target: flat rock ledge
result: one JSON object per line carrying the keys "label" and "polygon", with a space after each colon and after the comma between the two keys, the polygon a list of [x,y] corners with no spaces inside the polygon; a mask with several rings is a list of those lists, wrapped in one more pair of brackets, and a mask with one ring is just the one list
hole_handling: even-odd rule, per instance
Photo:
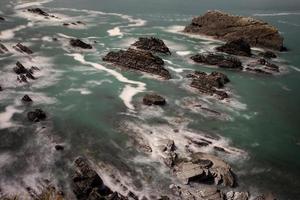
{"label": "flat rock ledge", "polygon": [[163,41],[163,40],[153,37],[148,37],[150,38],[144,37],[140,37],[136,42],[131,45],[134,46],[138,49],[152,52],[153,53],[157,53],[168,54],[170,55],[171,53],[169,49]]}
{"label": "flat rock ledge", "polygon": [[164,98],[161,96],[157,94],[153,94],[155,93],[151,94],[146,94],[143,98],[143,104],[146,105],[150,106],[153,105],[157,105],[162,106],[166,104],[166,102],[165,98]]}
{"label": "flat rock ledge", "polygon": [[210,53],[206,54],[198,54],[191,56],[191,58],[194,62],[199,63],[210,65],[215,65],[221,68],[232,69],[236,69],[240,70],[244,67],[242,67],[242,63],[239,59],[232,56],[228,56]]}
{"label": "flat rock ledge", "polygon": [[229,95],[224,91],[218,90],[225,86],[225,84],[229,82],[229,79],[225,74],[218,72],[215,71],[209,74],[205,73],[205,72],[196,71],[192,74],[188,74],[186,78],[192,78],[192,82],[191,82],[190,86],[199,90],[201,93],[209,95],[217,95],[221,100],[229,97]]}
{"label": "flat rock ledge", "polygon": [[227,13],[219,11],[209,11],[202,16],[196,17],[192,20],[191,24],[185,27],[184,32],[194,34],[198,34],[210,36],[217,39],[228,41],[236,40],[240,38],[244,38],[251,46],[273,49],[278,51],[285,50],[283,43],[283,38],[275,27],[263,21],[259,20],[249,17],[237,16],[231,15]]}
{"label": "flat rock ledge", "polygon": [[127,50],[122,50],[115,52],[109,52],[104,58],[103,56],[103,61],[112,63],[119,66],[143,72],[149,73],[153,75],[157,75],[165,79],[169,79],[172,77],[171,76],[168,70],[163,67],[164,65],[164,61],[159,57],[154,55],[150,52],[143,51],[130,48]]}

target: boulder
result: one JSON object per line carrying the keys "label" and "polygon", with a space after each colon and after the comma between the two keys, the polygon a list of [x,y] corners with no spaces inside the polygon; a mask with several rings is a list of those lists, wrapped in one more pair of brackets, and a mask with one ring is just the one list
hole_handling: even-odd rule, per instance
{"label": "boulder", "polygon": [[224,74],[219,72],[212,72],[211,74],[207,74],[204,72],[202,72],[197,71],[192,74],[187,75],[188,78],[192,78],[192,82],[191,82],[190,86],[197,89],[202,93],[209,95],[217,95],[220,99],[224,99],[229,97],[227,93],[224,91],[218,90],[215,88],[223,88],[225,84],[229,82],[229,81],[228,77]]}
{"label": "boulder", "polygon": [[238,38],[240,39],[230,41],[221,46],[217,47],[216,50],[222,52],[226,52],[224,53],[231,54],[241,56],[245,56],[249,57],[252,55],[251,50],[251,48],[248,42],[242,38]]}
{"label": "boulder", "polygon": [[192,60],[197,63],[201,63],[209,65],[216,65],[221,68],[236,69],[242,69],[242,65],[241,61],[237,58],[231,56],[227,56],[216,54],[208,53],[210,54],[197,54],[191,57]]}
{"label": "boulder", "polygon": [[1,16],[0,17],[0,21],[5,21],[5,18]]}
{"label": "boulder", "polygon": [[27,116],[28,120],[34,122],[38,122],[46,119],[46,114],[43,110],[39,109],[36,109],[33,111],[28,112]]}
{"label": "boulder", "polygon": [[31,54],[33,54],[33,51],[31,49],[24,45],[20,43],[19,43],[14,46],[12,47],[17,51],[18,51],[22,53]]}
{"label": "boulder", "polygon": [[267,59],[277,58],[277,56],[274,52],[270,51],[265,51],[258,54],[258,55]]}
{"label": "boulder", "polygon": [[33,101],[28,95],[25,95],[22,97],[22,101],[25,102],[32,102]]}
{"label": "boulder", "polygon": [[275,27],[263,21],[259,20],[249,17],[237,16],[231,15],[227,13],[219,11],[209,11],[202,16],[196,17],[193,19],[191,24],[185,27],[184,32],[194,34],[200,34],[210,36],[214,38],[226,41],[230,41],[235,40],[240,38],[244,38],[251,46],[274,49],[275,50],[283,50],[283,38]]}
{"label": "boulder", "polygon": [[109,62],[129,69],[132,69],[160,76],[165,79],[169,79],[172,77],[171,76],[168,70],[167,70],[163,67],[164,63],[164,61],[159,57],[154,55],[150,52],[146,52],[130,48],[127,50],[121,50],[117,52],[109,52],[103,59],[103,61]]}
{"label": "boulder", "polygon": [[64,150],[64,146],[59,144],[56,144],[55,146],[55,150],[58,151],[63,151]]}
{"label": "boulder", "polygon": [[70,41],[70,45],[74,47],[76,47],[84,49],[92,49],[92,46],[91,45],[86,43],[79,39],[71,39]]}
{"label": "boulder", "polygon": [[27,10],[27,11],[35,14],[41,15],[47,17],[51,16],[46,12],[44,11],[40,8],[30,8],[28,9]]}
{"label": "boulder", "polygon": [[198,182],[206,184],[211,184],[213,183],[217,185],[221,184],[227,186],[233,187],[235,183],[234,176],[229,165],[219,158],[215,156],[209,154],[203,153],[193,153],[192,156],[192,160],[188,161],[184,161],[176,165],[174,168],[175,173],[179,179],[183,181],[186,185],[190,182]]}
{"label": "boulder", "polygon": [[153,105],[159,105],[161,106],[166,104],[166,100],[161,96],[157,94],[146,94],[143,98],[143,104],[146,105],[150,106]]}
{"label": "boulder", "polygon": [[240,192],[230,191],[228,192],[227,192],[225,196],[226,196],[226,200],[248,200],[250,196],[248,192]]}
{"label": "boulder", "polygon": [[0,54],[3,54],[9,52],[9,51],[5,45],[1,43],[0,44]]}
{"label": "boulder", "polygon": [[132,45],[139,49],[149,51],[153,53],[160,53],[167,54],[171,54],[170,50],[169,49],[165,44],[163,41],[163,40],[153,37],[145,38],[147,37],[141,37],[133,44]]}

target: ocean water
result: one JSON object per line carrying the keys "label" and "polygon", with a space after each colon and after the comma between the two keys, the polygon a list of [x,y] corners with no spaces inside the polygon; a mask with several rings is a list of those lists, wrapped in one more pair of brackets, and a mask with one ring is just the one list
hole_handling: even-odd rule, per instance
{"label": "ocean water", "polygon": [[[224,159],[231,164],[237,176],[240,190],[248,190],[253,194],[272,191],[280,199],[300,200],[300,86],[300,3],[296,0],[283,1],[265,0],[249,1],[167,0],[109,0],[56,0],[50,1],[18,0],[1,0],[0,5],[0,15],[6,18],[6,22],[0,22],[0,39],[13,53],[0,56],[0,84],[4,89],[0,94],[0,187],[4,192],[21,194],[27,186],[35,187],[41,179],[50,179],[67,188],[68,170],[74,157],[81,155],[87,156],[96,163],[105,163],[114,167],[126,183],[141,193],[167,189],[172,180],[170,174],[156,158],[157,155],[148,156],[137,150],[131,139],[131,134],[134,130],[142,134],[152,131],[155,135],[148,140],[155,143],[155,137],[168,137],[172,129],[180,129],[179,133],[172,137],[179,140],[185,135],[217,135],[221,138],[216,142],[221,146],[238,148],[240,153],[225,156]],[[179,33],[193,18],[213,9],[217,9],[264,20],[277,27],[285,39],[284,43],[290,51],[280,53],[276,61],[284,71],[281,75],[269,76],[217,69],[227,74],[231,81],[228,87],[232,97],[229,101],[219,101],[194,92],[183,77],[195,69],[210,72],[216,70],[210,67],[192,63],[188,58],[193,54],[211,50],[221,42],[201,37],[193,37]],[[102,57],[111,50],[126,49],[140,36],[155,36],[163,39],[172,51],[172,56],[163,56],[167,69],[171,72],[173,79],[165,81],[143,74],[118,69],[102,61]],[[29,67],[33,65],[41,69],[37,74],[38,79],[25,84],[18,83],[12,69],[17,60]],[[147,92],[156,92],[166,97],[168,105],[162,108],[148,108],[141,105],[142,96]],[[45,122],[32,125],[26,118],[26,113],[35,108],[41,108],[46,111],[48,118]],[[95,49],[88,51],[76,50],[69,47],[68,42],[71,37],[80,38],[92,44]],[[23,11],[30,7],[41,7],[46,11],[59,17],[59,19],[45,19]],[[26,44],[35,52],[31,57],[16,52],[11,48],[17,41]],[[217,116],[197,110],[189,105],[200,103],[223,114]],[[24,105],[20,100],[24,94],[29,94],[34,101],[31,105]],[[64,27],[61,23],[83,21],[86,25]],[[54,144],[64,144],[66,149],[63,153],[54,151]]]}

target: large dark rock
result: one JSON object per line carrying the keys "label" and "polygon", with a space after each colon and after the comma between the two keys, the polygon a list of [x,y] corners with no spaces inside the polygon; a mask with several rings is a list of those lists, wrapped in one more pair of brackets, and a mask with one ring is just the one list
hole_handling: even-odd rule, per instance
{"label": "large dark rock", "polygon": [[33,51],[31,49],[24,45],[20,43],[19,43],[14,46],[13,47],[14,49],[22,53],[31,54],[33,54]]}
{"label": "large dark rock", "polygon": [[121,50],[117,52],[109,52],[103,59],[103,61],[109,62],[123,67],[140,71],[149,73],[154,75],[158,75],[166,79],[170,79],[172,77],[171,76],[168,70],[167,70],[163,67],[164,63],[164,61],[159,57],[154,55],[150,52],[147,52],[133,49],[129,48],[128,50]]}
{"label": "large dark rock", "polygon": [[46,119],[46,114],[43,110],[39,109],[35,109],[34,111],[31,111],[27,113],[27,117],[29,121],[36,122],[38,122]]}
{"label": "large dark rock", "polygon": [[0,54],[3,54],[9,52],[9,51],[5,45],[1,43],[0,44]]}
{"label": "large dark rock", "polygon": [[24,74],[28,73],[28,70],[22,65],[24,64],[22,64],[18,61],[17,60],[16,67],[13,68],[14,72],[17,74]]}
{"label": "large dark rock", "polygon": [[224,52],[230,54],[241,56],[245,56],[250,57],[252,55],[251,50],[251,48],[248,42],[247,42],[242,38],[235,40],[227,42],[227,43],[221,46],[216,48],[217,51]]}
{"label": "large dark rock", "polygon": [[206,64],[211,65],[216,65],[221,68],[236,69],[242,69],[242,64],[240,60],[234,57],[230,56],[227,56],[215,54],[208,53],[210,54],[197,54],[191,57],[191,58],[194,62]]}
{"label": "large dark rock", "polygon": [[79,39],[71,39],[70,41],[70,45],[74,47],[78,47],[84,49],[92,49],[93,47],[91,45],[86,43]]}
{"label": "large dark rock", "polygon": [[[18,80],[22,80],[20,81],[22,82],[27,82],[27,78],[34,80],[36,79],[33,75],[33,71],[31,70],[29,70],[26,68],[18,61],[16,64],[16,67],[13,68],[14,72],[19,75],[18,78]],[[26,78],[26,81],[25,80]]]}
{"label": "large dark rock", "polygon": [[32,102],[33,101],[28,95],[25,95],[22,97],[22,101],[25,102]]}
{"label": "large dark rock", "polygon": [[44,11],[40,8],[30,8],[28,9],[27,10],[27,11],[35,14],[41,15],[47,17],[51,16],[46,12]]}
{"label": "large dark rock", "polygon": [[248,17],[236,16],[232,15],[219,11],[209,11],[202,16],[194,18],[191,24],[185,27],[184,32],[194,34],[201,34],[209,36],[226,41],[230,41],[238,39],[243,38],[252,46],[274,49],[275,50],[283,50],[283,38],[280,34],[278,30],[274,27],[263,21],[255,19]]}
{"label": "large dark rock", "polygon": [[143,104],[150,106],[153,105],[159,105],[161,106],[166,104],[166,100],[161,96],[157,94],[146,94],[143,98]]}
{"label": "large dark rock", "polygon": [[133,44],[132,45],[139,49],[149,51],[155,53],[171,54],[170,50],[169,49],[162,40],[154,37],[147,38],[145,37],[141,37],[140,39]]}
{"label": "large dark rock", "polygon": [[211,74],[207,74],[204,72],[202,72],[197,71],[192,74],[187,75],[188,78],[192,78],[192,82],[191,82],[190,86],[195,88],[199,90],[202,93],[209,95],[217,95],[220,99],[224,99],[229,97],[227,93],[223,91],[218,90],[215,88],[223,88],[225,84],[229,82],[229,81],[228,77],[224,74],[219,72],[212,72]]}
{"label": "large dark rock", "polygon": [[0,17],[0,21],[5,21],[5,18],[1,16]]}

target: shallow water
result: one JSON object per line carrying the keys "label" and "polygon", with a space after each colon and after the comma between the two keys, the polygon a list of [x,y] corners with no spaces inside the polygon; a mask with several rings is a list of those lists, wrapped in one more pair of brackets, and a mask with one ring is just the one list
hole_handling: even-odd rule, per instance
{"label": "shallow water", "polygon": [[[184,133],[221,135],[220,145],[236,147],[245,152],[242,156],[236,156],[225,158],[233,167],[239,178],[240,187],[249,190],[253,193],[272,191],[281,199],[298,199],[300,195],[300,138],[299,131],[300,109],[298,105],[300,101],[300,37],[300,4],[295,0],[281,2],[267,1],[232,1],[228,2],[206,1],[153,0],[149,1],[134,0],[118,1],[75,0],[33,1],[0,1],[0,14],[7,18],[7,22],[1,22],[0,40],[14,53],[0,56],[1,69],[0,84],[5,90],[0,93],[0,187],[8,191],[19,192],[26,186],[34,186],[40,177],[54,179],[62,183],[67,176],[65,172],[70,164],[65,158],[86,155],[97,163],[105,161],[133,177],[141,183],[135,185],[143,192],[156,188],[167,188],[170,182],[168,173],[161,164],[141,153],[131,144],[125,128],[143,127],[143,131],[157,131],[179,129]],[[220,42],[186,35],[177,32],[195,16],[202,14],[209,9],[221,9],[232,13],[253,16],[275,25],[283,35],[289,51],[279,55],[279,62],[286,72],[272,77],[241,72],[218,70],[227,74],[231,80],[228,88],[234,97],[228,102],[221,102],[196,93],[188,87],[188,83],[182,79],[189,71],[197,69],[208,72],[216,70],[207,66],[195,65],[189,60],[189,56],[194,53],[213,50]],[[167,66],[173,77],[171,81],[164,81],[150,76],[114,68],[101,59],[108,51],[126,48],[141,36],[156,36],[164,40],[172,51],[172,56],[163,56]],[[12,69],[17,59],[27,66],[36,65],[42,70],[36,74],[38,79],[27,84],[18,84]],[[158,108],[145,108],[140,104],[143,93],[153,91],[167,97],[168,105],[162,109]],[[49,119],[41,124],[33,125],[26,120],[26,112],[34,108],[41,108],[47,112]],[[69,37],[78,37],[93,44],[94,50],[88,51],[75,50],[69,47],[68,42]],[[39,6],[60,18],[48,20],[23,12],[28,6]],[[200,103],[223,114],[219,117],[185,106],[185,101]],[[20,41],[29,46],[36,52],[32,57],[15,52],[11,47]],[[68,153],[59,156],[52,148],[57,143],[65,143]],[[24,105],[20,100],[24,94],[29,94],[35,102],[31,105]],[[87,25],[63,27],[62,22],[72,22],[81,20]],[[52,41],[53,36],[59,41]]]}

